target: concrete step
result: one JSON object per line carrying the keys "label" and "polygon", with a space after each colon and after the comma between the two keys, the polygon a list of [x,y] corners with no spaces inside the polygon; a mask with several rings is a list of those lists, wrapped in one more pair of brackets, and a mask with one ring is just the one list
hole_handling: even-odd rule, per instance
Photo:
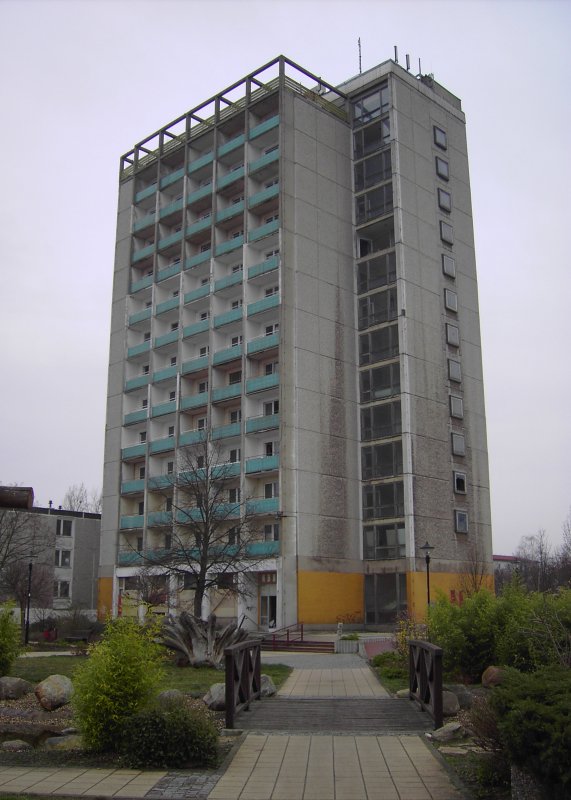
{"label": "concrete step", "polygon": [[309,640],[299,641],[273,641],[270,639],[262,641],[261,650],[270,651],[318,653],[334,653],[334,642],[328,641],[313,641]]}

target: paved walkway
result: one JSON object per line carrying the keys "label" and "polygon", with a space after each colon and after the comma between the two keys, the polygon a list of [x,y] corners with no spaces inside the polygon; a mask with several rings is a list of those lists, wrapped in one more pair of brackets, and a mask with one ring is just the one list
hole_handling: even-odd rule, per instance
{"label": "paved walkway", "polygon": [[294,669],[278,692],[279,696],[291,698],[297,697],[312,698],[322,698],[343,697],[347,698],[378,697],[389,697],[388,693],[381,685],[371,669],[362,666],[358,668],[340,669],[331,668],[325,669]]}

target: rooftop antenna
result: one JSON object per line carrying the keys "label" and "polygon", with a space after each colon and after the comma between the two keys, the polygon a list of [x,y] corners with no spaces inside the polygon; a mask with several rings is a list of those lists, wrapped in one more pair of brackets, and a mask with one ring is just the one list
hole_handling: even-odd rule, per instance
{"label": "rooftop antenna", "polygon": [[359,74],[362,74],[362,70],[361,53],[361,40],[359,36],[358,40],[358,44],[359,62]]}
{"label": "rooftop antenna", "polygon": [[418,61],[419,65],[419,68],[418,73],[420,77],[422,74],[421,65],[421,61],[420,57]]}
{"label": "rooftop antenna", "polygon": [[407,71],[410,71],[410,55],[408,54],[406,54],[406,67]]}
{"label": "rooftop antenna", "polygon": [[395,44],[394,49],[394,59],[396,64],[398,64],[398,48]]}

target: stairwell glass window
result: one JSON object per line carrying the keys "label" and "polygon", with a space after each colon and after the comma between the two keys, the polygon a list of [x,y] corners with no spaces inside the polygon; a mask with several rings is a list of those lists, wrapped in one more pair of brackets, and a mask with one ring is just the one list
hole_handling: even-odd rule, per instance
{"label": "stairwell glass window", "polygon": [[436,155],[435,160],[436,174],[442,179],[448,181],[449,179],[449,165],[448,161]]}
{"label": "stairwell glass window", "polygon": [[433,132],[434,142],[436,146],[444,150],[448,149],[447,148],[447,135],[445,131],[441,128],[435,125],[433,128]]}
{"label": "stairwell glass window", "polygon": [[467,534],[468,532],[468,515],[466,511],[459,510],[455,510],[454,514],[455,532]]}
{"label": "stairwell glass window", "polygon": [[466,494],[467,488],[467,476],[465,472],[455,471],[453,473],[453,487],[454,493],[461,494]]}
{"label": "stairwell glass window", "polygon": [[361,294],[372,290],[376,288],[383,287],[396,281],[396,255],[394,250],[384,255],[358,264],[358,293]]}
{"label": "stairwell glass window", "polygon": [[447,277],[454,278],[456,277],[456,264],[454,258],[446,254],[442,254],[442,271]]}
{"label": "stairwell glass window", "polygon": [[355,126],[365,125],[389,111],[389,92],[388,83],[384,83],[373,91],[361,97],[353,105],[353,121]]}
{"label": "stairwell glass window", "polygon": [[448,344],[454,347],[459,347],[460,343],[460,336],[459,329],[457,326],[450,324],[446,324],[446,340]]}
{"label": "stairwell glass window", "polygon": [[462,381],[461,364],[460,362],[453,359],[448,359],[448,376],[450,380],[456,382],[460,383]]}
{"label": "stairwell glass window", "polygon": [[[391,150],[389,148],[366,159],[355,166],[355,191],[360,191],[387,180],[390,180],[392,175]],[[367,127],[361,134],[369,130]]]}
{"label": "stairwell glass window", "polygon": [[[391,132],[389,115],[381,119],[354,133],[354,156],[355,160],[359,159],[377,151],[389,144]],[[389,153],[390,159],[390,151],[385,151]]]}
{"label": "stairwell glass window", "polygon": [[450,415],[454,418],[461,419],[464,417],[463,400],[462,398],[457,396],[451,395],[450,398]]}
{"label": "stairwell glass window", "polygon": [[440,223],[440,237],[443,242],[452,246],[454,242],[454,231],[452,225],[446,222],[441,220]]}
{"label": "stairwell glass window", "polygon": [[389,213],[393,208],[393,192],[392,183],[387,183],[366,193],[356,198],[356,222],[358,225],[376,217]]}
{"label": "stairwell glass window", "polygon": [[458,310],[458,296],[455,292],[445,288],[444,293],[444,300],[446,309],[452,312],[456,313]]}
{"label": "stairwell glass window", "polygon": [[447,191],[441,188],[438,188],[438,205],[440,209],[447,212],[451,212],[451,194]]}
{"label": "stairwell glass window", "polygon": [[451,433],[452,447],[452,454],[459,456],[465,456],[466,452],[465,438],[463,434],[455,433]]}

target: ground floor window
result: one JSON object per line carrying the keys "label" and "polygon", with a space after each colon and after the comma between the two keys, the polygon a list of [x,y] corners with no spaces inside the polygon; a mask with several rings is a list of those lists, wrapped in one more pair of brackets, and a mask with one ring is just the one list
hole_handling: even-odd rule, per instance
{"label": "ground floor window", "polygon": [[365,576],[365,611],[367,624],[381,624],[395,622],[398,614],[407,610],[406,580],[406,573],[390,573],[388,574],[374,574]]}

